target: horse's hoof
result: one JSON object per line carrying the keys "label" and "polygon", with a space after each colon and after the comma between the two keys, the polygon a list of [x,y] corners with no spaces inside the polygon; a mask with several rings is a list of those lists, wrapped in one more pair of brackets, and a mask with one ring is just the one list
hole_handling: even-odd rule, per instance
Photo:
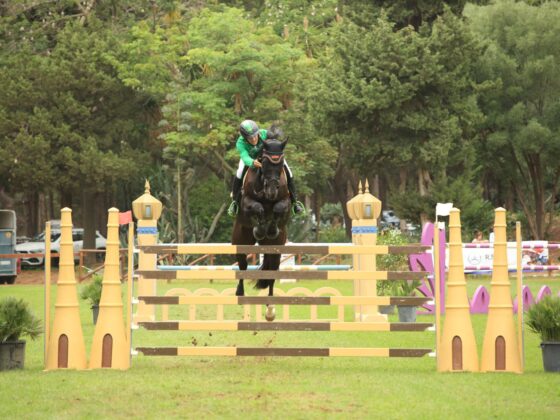
{"label": "horse's hoof", "polygon": [[265,231],[258,228],[259,227],[254,227],[253,230],[253,234],[254,238],[258,241],[263,240],[266,236],[266,235]]}
{"label": "horse's hoof", "polygon": [[265,319],[270,322],[274,321],[275,317],[275,308],[273,305],[269,305],[267,308],[265,315]]}
{"label": "horse's hoof", "polygon": [[273,227],[269,228],[266,234],[266,237],[269,239],[275,239],[278,237],[279,233],[280,232],[278,227],[275,224]]}

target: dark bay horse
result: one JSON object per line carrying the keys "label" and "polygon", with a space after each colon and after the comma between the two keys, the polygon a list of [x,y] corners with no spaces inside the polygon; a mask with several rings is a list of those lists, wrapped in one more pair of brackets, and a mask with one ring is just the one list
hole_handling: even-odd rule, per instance
{"label": "dark bay horse", "polygon": [[[262,164],[262,168],[249,168],[243,183],[243,189],[239,212],[234,223],[232,238],[232,245],[254,245],[257,241],[259,245],[284,245],[287,238],[286,226],[290,215],[290,200],[286,176],[284,169],[284,150],[287,140],[267,139],[264,143],[262,155],[259,159]],[[278,270],[280,263],[281,254],[265,254],[260,270]],[[258,289],[269,289],[268,296],[273,296],[274,279],[258,279],[255,286]],[[247,254],[237,254],[236,257],[240,270],[246,270],[248,265]],[[272,321],[275,316],[274,305],[267,305],[266,319]],[[244,279],[240,279],[236,291],[236,296],[244,296]]]}

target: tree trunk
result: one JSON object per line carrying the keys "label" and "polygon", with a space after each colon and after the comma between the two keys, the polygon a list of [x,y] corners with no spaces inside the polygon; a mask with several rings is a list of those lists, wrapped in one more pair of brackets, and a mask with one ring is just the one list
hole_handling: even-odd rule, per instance
{"label": "tree trunk", "polygon": [[[95,233],[96,221],[95,217],[96,213],[96,207],[95,202],[96,194],[92,191],[84,188],[82,192],[82,222],[84,231],[83,242],[83,249],[95,249]],[[95,254],[91,253],[87,253],[84,257],[84,262],[86,266],[92,266],[95,261]]]}

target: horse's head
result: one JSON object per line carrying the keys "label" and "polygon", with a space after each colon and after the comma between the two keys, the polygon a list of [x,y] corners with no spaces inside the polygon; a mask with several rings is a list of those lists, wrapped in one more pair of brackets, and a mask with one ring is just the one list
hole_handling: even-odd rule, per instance
{"label": "horse's head", "polygon": [[280,186],[280,179],[284,163],[284,149],[288,141],[289,140],[282,141],[275,139],[268,139],[264,141],[261,164],[262,163],[261,175],[265,200],[273,201],[277,200]]}

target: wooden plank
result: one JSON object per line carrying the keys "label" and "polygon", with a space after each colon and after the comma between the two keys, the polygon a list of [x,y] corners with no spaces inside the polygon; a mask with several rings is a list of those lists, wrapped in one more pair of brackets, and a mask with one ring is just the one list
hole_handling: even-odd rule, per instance
{"label": "wooden plank", "polygon": [[422,357],[432,352],[434,350],[428,349],[389,349],[389,357]]}
{"label": "wooden plank", "polygon": [[180,303],[179,298],[179,296],[138,296],[138,300],[144,301],[147,304],[178,304]]}
{"label": "wooden plank", "polygon": [[388,248],[388,254],[410,254],[423,253],[431,249],[431,247],[418,244],[413,244],[409,245],[403,245],[399,246],[389,245]]}
{"label": "wooden plank", "polygon": [[181,356],[237,356],[237,349],[234,347],[178,347],[178,355]]}
{"label": "wooden plank", "polygon": [[409,306],[421,306],[428,302],[432,300],[432,298],[430,297],[414,297],[410,296],[412,297],[390,297],[390,304],[392,305]]}
{"label": "wooden plank", "polygon": [[391,325],[390,331],[396,332],[397,331],[405,331],[410,332],[417,331],[415,332],[424,331],[435,326],[431,323],[414,323],[412,322],[408,323],[404,323],[397,322],[389,324]]}
{"label": "wooden plank", "polygon": [[389,357],[389,349],[385,348],[329,348],[329,356],[334,357]]}
{"label": "wooden plank", "polygon": [[286,271],[282,270],[276,271],[268,270],[246,271],[227,271],[223,270],[211,271],[183,271],[161,270],[138,270],[136,273],[148,279],[162,279],[195,280],[213,279],[220,280],[234,280],[245,279],[249,280],[264,279],[279,279],[288,278],[304,280],[401,280],[423,279],[427,274],[427,272],[414,272],[358,271]]}
{"label": "wooden plank", "polygon": [[325,296],[315,296],[311,297],[303,296],[244,296],[238,298],[240,305],[248,304],[289,305],[331,305],[331,297]]}
{"label": "wooden plank", "polygon": [[329,331],[331,324],[328,322],[293,322],[239,322],[238,327],[240,331]]}
{"label": "wooden plank", "polygon": [[262,253],[277,254],[288,254],[292,253],[307,254],[339,254],[346,255],[367,254],[384,255],[389,253],[394,254],[405,254],[425,252],[429,247],[416,244],[401,246],[369,245],[355,245],[351,243],[329,244],[331,243],[294,243],[287,245],[233,245],[229,243],[189,243],[185,244],[172,244],[150,245],[139,246],[138,249],[145,253],[152,253],[161,254],[165,253],[188,254],[258,254]]}
{"label": "wooden plank", "polygon": [[325,357],[329,356],[329,348],[237,348],[237,355],[240,356],[304,356],[321,357]]}
{"label": "wooden plank", "polygon": [[400,331],[415,332],[424,331],[434,325],[430,323],[399,323],[377,322],[329,322],[321,321],[315,322],[301,321],[279,322],[256,322],[234,321],[147,321],[137,323],[148,330],[170,330],[193,331],[370,331]]}
{"label": "wooden plank", "polygon": [[161,322],[153,321],[148,321],[144,322],[138,322],[138,325],[148,330],[179,330],[179,323],[176,321],[159,321]]}
{"label": "wooden plank", "polygon": [[137,347],[136,350],[142,353],[146,356],[281,356],[286,357],[290,356],[333,357],[421,357],[433,351],[430,349],[400,349],[378,348],[254,348],[232,347]]}
{"label": "wooden plank", "polygon": [[422,279],[428,275],[430,273],[426,272],[420,272],[400,271],[390,271],[385,273],[387,273],[387,275],[386,279],[389,280],[413,280],[418,279],[418,280]]}
{"label": "wooden plank", "polygon": [[430,301],[430,297],[400,297],[378,296],[238,296],[138,296],[138,299],[152,305],[160,304],[175,305],[199,304],[216,305],[268,305],[272,304],[277,305],[390,305],[413,306],[420,306]]}
{"label": "wooden plank", "polygon": [[178,356],[178,347],[137,347],[135,351],[141,352],[147,356]]}

